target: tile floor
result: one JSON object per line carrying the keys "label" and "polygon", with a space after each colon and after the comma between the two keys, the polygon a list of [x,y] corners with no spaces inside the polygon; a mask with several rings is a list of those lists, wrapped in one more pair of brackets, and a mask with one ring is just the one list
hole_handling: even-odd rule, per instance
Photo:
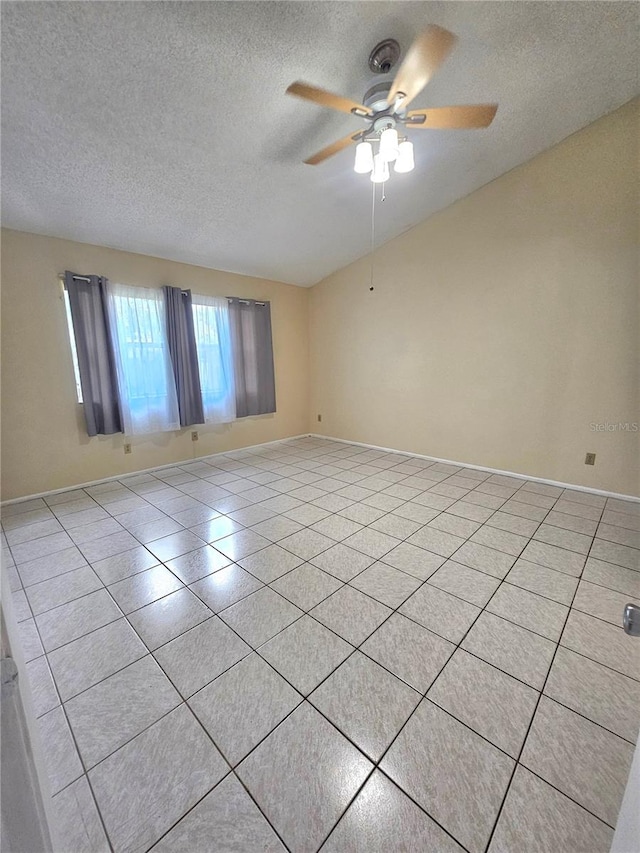
{"label": "tile floor", "polygon": [[437,851],[441,853],[603,853],[608,852],[638,732],[640,717],[640,642],[621,631],[621,611],[628,599],[640,601],[640,505],[322,439],[307,438],[226,454],[3,508],[3,555],[10,577],[65,853],[96,851],[363,851]]}

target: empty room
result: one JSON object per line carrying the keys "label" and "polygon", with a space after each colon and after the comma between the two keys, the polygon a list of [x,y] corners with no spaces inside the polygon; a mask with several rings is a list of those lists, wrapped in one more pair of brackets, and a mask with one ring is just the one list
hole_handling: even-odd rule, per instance
{"label": "empty room", "polygon": [[3,0],[1,10],[2,212],[1,275],[1,844],[6,853],[640,853],[640,120],[639,5],[634,2],[446,2]]}

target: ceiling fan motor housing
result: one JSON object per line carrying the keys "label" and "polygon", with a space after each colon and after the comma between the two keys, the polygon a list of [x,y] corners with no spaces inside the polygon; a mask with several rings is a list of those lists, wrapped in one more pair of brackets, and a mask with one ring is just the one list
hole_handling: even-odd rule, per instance
{"label": "ceiling fan motor housing", "polygon": [[371,71],[378,74],[388,74],[397,62],[400,56],[401,51],[399,43],[394,39],[389,38],[382,41],[376,45],[370,54],[368,62]]}

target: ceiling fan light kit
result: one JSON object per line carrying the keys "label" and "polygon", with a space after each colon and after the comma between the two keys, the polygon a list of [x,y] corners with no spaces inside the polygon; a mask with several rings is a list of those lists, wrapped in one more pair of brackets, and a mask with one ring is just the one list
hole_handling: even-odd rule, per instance
{"label": "ceiling fan light kit", "polygon": [[380,147],[379,152],[381,156],[387,163],[392,162],[397,158],[398,152],[398,131],[393,127],[388,127],[380,133]]}
{"label": "ceiling fan light kit", "polygon": [[373,156],[373,167],[370,178],[373,183],[385,183],[389,178],[389,167],[388,162],[384,159],[382,154],[379,153]]}
{"label": "ceiling fan light kit", "polygon": [[363,174],[369,174],[373,169],[374,164],[373,151],[373,147],[371,143],[367,141],[357,143],[356,148],[354,169],[356,173]]}
{"label": "ceiling fan light kit", "polygon": [[[452,50],[457,39],[453,33],[432,24],[411,44],[393,82],[376,84],[366,94],[362,104],[304,83],[296,82],[288,86],[287,93],[315,103],[353,115],[367,122],[368,127],[335,142],[308,158],[305,163],[315,166],[352,144],[356,144],[354,171],[359,174],[370,173],[371,181],[379,184],[389,178],[389,163],[393,162],[395,173],[408,173],[415,167],[413,145],[405,136],[398,133],[397,127],[420,129],[473,129],[489,127],[497,110],[497,104],[444,107],[407,111],[407,107],[429,82]],[[369,68],[376,73],[387,74],[396,63],[400,55],[400,47],[394,39],[386,39],[375,47],[369,56]],[[379,144],[378,153],[374,153],[373,144]]]}
{"label": "ceiling fan light kit", "polygon": [[407,173],[413,170],[415,165],[414,160],[413,144],[408,139],[399,144],[398,153],[394,166],[394,171],[397,173]]}

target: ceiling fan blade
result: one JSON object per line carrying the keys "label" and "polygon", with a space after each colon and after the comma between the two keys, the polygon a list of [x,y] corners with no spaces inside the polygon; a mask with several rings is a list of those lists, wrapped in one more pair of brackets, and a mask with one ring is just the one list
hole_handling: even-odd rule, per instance
{"label": "ceiling fan blade", "polygon": [[[480,105],[444,107],[409,111],[406,117],[406,126],[419,129],[468,129],[489,127],[498,109],[498,104],[484,104]],[[425,121],[418,121],[422,116]]]}
{"label": "ceiling fan blade", "polygon": [[432,24],[415,40],[409,49],[401,66],[394,80],[387,99],[390,105],[396,103],[396,108],[404,108],[417,96],[427,84],[451,51],[457,39],[455,35],[447,30]]}
{"label": "ceiling fan blade", "polygon": [[350,145],[359,141],[363,134],[359,132],[347,136],[331,144],[313,155],[304,161],[307,165],[317,165]]}
{"label": "ceiling fan blade", "polygon": [[310,85],[300,82],[295,82],[287,88],[286,93],[339,111],[364,117],[373,115],[372,110],[365,106],[349,99]]}

